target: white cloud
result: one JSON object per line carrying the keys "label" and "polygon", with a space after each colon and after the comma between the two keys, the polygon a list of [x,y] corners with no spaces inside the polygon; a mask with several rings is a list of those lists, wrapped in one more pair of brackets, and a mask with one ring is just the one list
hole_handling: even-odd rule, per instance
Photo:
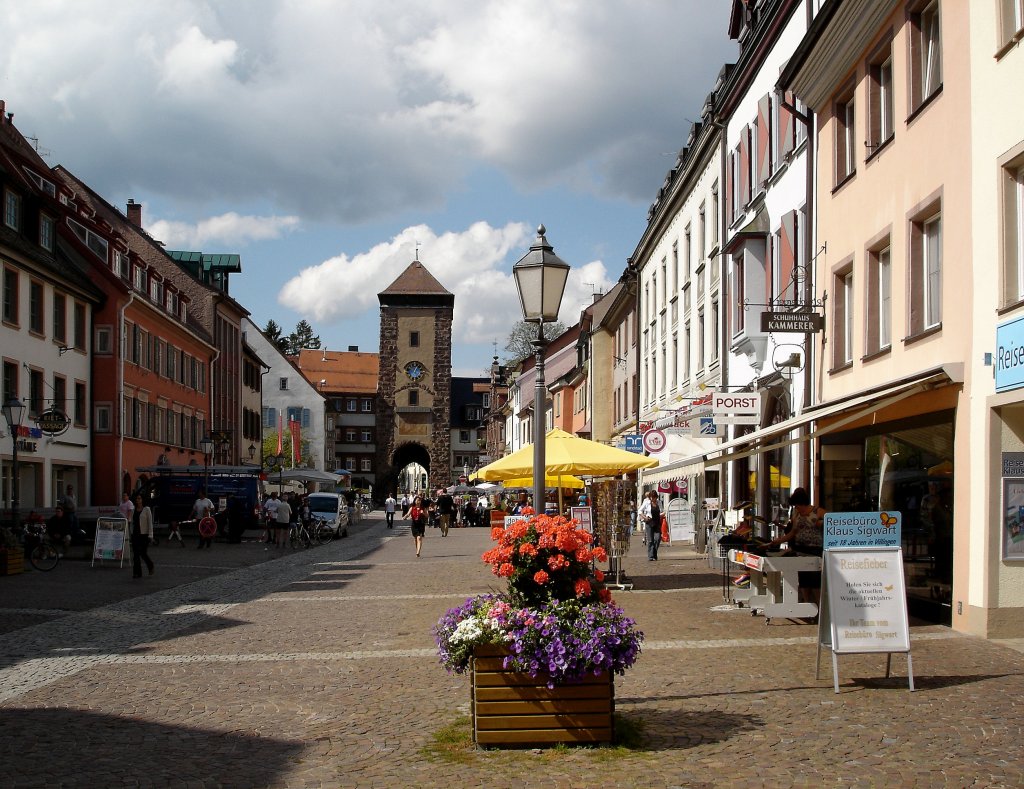
{"label": "white cloud", "polygon": [[294,216],[242,216],[234,212],[229,212],[222,215],[208,218],[192,223],[168,220],[157,220],[146,225],[147,233],[170,248],[207,248],[221,245],[231,247],[244,246],[252,242],[277,239],[299,227],[300,219]]}
{"label": "white cloud", "polygon": [[447,0],[443,2],[295,3],[285,0],[212,4],[203,0],[121,4],[97,18],[95,5],[68,0],[0,5],[0,74],[9,108],[28,121],[44,146],[103,193],[126,192],[139,183],[185,212],[208,212],[212,199],[270,203],[275,213],[344,221],[378,219],[405,210],[434,210],[477,167],[498,168],[525,190],[558,182],[586,192],[648,200],[667,167],[663,152],[677,150],[722,64],[734,48],[724,35],[729,4],[690,0],[606,0],[596,3],[537,0]]}
{"label": "white cloud", "polygon": [[[533,230],[522,223],[510,223],[498,229],[479,221],[462,232],[448,232],[438,235],[425,224],[406,228],[391,240],[351,257],[343,254],[301,271],[284,285],[279,300],[281,304],[309,317],[317,326],[357,320],[378,309],[377,293],[386,289],[415,259],[417,246],[421,262],[445,288],[455,294],[453,341],[462,344],[490,344],[496,339],[501,353],[512,326],[523,317],[510,267],[534,242]],[[602,261],[595,261],[571,268],[559,318],[568,326],[578,322],[581,310],[592,302],[594,292],[606,292],[613,284]]]}

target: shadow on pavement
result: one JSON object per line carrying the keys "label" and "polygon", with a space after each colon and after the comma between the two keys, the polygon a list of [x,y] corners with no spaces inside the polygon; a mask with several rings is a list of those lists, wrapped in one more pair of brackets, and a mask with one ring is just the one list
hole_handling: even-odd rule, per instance
{"label": "shadow on pavement", "polygon": [[[914,675],[914,683],[916,691],[938,689],[960,686],[993,679],[1000,679],[1022,675],[1018,672],[1002,674],[956,675]],[[846,689],[851,690],[850,684],[865,689],[884,689],[907,690],[908,682],[906,674],[902,673],[893,675],[887,678],[883,677],[850,678],[843,682],[841,676],[840,690]]]}
{"label": "shadow on pavement", "polygon": [[671,750],[683,750],[703,745],[726,742],[736,736],[762,728],[766,723],[760,716],[728,713],[716,710],[697,711],[650,709],[635,709],[621,710],[617,708],[616,714],[641,725],[643,731],[641,749],[650,751]]}
{"label": "shadow on pavement", "polygon": [[643,590],[683,589],[700,588],[721,588],[721,574],[708,572],[709,573],[674,573],[639,575],[630,576],[629,581],[633,583],[634,589]]}
{"label": "shadow on pavement", "polygon": [[70,709],[5,709],[0,714],[0,741],[4,742],[4,785],[61,785],[72,775],[78,785],[106,786],[119,785],[205,785],[263,786],[275,783],[291,759],[301,755],[296,744],[252,734],[216,731],[160,724],[133,717],[119,717]]}

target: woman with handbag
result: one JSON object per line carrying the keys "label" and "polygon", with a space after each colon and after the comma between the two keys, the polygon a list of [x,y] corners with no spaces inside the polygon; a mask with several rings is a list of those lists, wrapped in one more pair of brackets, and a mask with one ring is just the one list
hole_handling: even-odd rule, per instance
{"label": "woman with handbag", "polygon": [[412,506],[409,511],[408,516],[412,521],[411,532],[414,540],[416,551],[416,556],[420,557],[423,539],[425,533],[427,517],[427,513],[423,506],[423,500],[421,496],[417,496],[414,501]]}

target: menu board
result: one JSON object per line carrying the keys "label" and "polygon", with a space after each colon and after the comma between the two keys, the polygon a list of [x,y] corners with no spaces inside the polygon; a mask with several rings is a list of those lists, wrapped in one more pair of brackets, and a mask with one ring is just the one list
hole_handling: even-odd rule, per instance
{"label": "menu board", "polygon": [[695,538],[695,530],[693,513],[690,505],[686,499],[677,498],[671,500],[666,507],[666,519],[668,524],[671,542],[693,542]]}
{"label": "menu board", "polygon": [[902,551],[900,547],[878,547],[874,548],[837,548],[824,551],[823,594],[819,625],[819,640],[836,653],[909,652],[910,646]]}

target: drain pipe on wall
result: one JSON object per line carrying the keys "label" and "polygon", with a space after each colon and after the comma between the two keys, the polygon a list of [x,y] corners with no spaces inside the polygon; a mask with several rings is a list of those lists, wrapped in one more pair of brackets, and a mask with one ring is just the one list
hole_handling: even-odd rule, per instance
{"label": "drain pipe on wall", "polygon": [[125,362],[127,339],[125,335],[125,318],[126,310],[135,299],[135,290],[130,290],[128,299],[119,310],[117,342],[119,346],[119,352],[120,362],[118,368],[117,394],[119,401],[116,405],[118,417],[118,441],[117,462],[118,474],[117,481],[118,486],[123,486],[124,472],[123,450],[125,429],[124,398],[125,368]]}

